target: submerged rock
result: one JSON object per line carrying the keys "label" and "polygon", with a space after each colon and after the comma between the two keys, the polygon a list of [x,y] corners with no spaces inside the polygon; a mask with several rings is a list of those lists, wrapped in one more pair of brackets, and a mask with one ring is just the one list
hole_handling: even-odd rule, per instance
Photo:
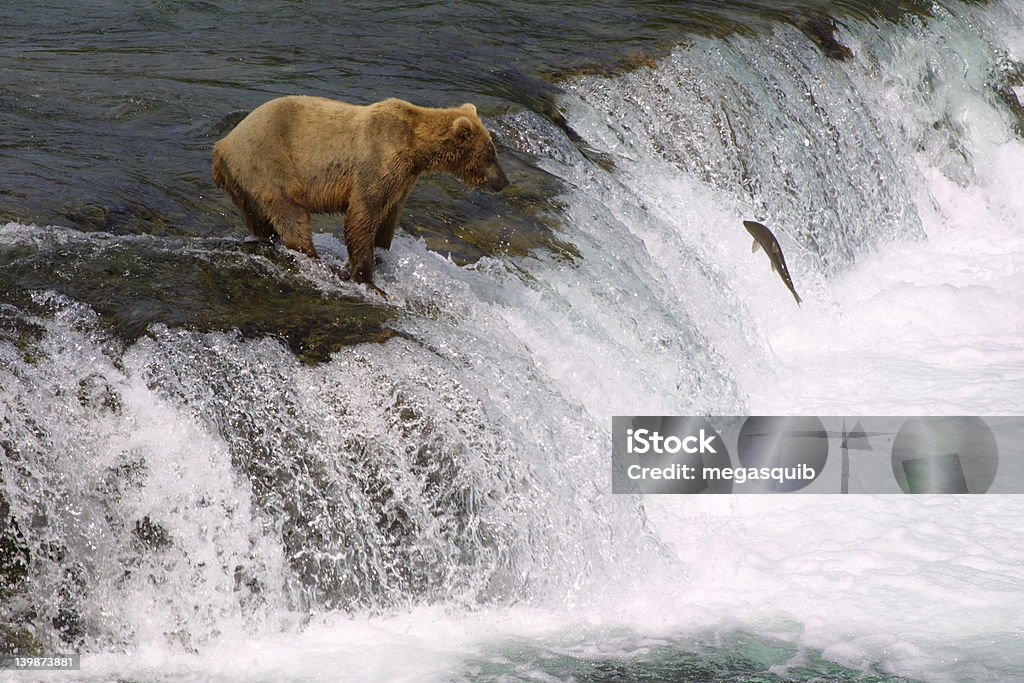
{"label": "submerged rock", "polygon": [[561,181],[532,165],[517,152],[504,149],[498,154],[512,184],[500,194],[478,192],[466,193],[456,181],[441,177],[425,178],[419,185],[407,205],[401,228],[414,235],[423,238],[428,248],[448,256],[459,265],[474,263],[483,257],[525,256],[537,252],[550,252],[570,260],[579,256],[575,247],[560,236],[562,225],[558,215],[559,205],[556,198],[564,192]]}
{"label": "submerged rock", "polygon": [[[150,237],[118,238],[64,232],[60,240],[39,240],[0,247],[0,299],[23,304],[26,291],[50,290],[88,305],[99,314],[100,322],[128,344],[147,333],[149,326],[156,323],[204,331],[238,330],[246,338],[279,337],[303,362],[319,363],[347,344],[385,340],[397,333],[386,325],[394,315],[394,309],[361,296],[325,292],[299,272],[292,255],[271,245],[241,243],[235,240],[194,240]],[[83,403],[116,411],[117,392],[100,380],[85,378],[79,397]],[[0,335],[9,327],[29,353],[32,347],[33,328],[5,323],[0,318]]]}
{"label": "submerged rock", "polygon": [[28,547],[20,529],[11,511],[10,505],[3,492],[3,473],[0,467],[0,602],[7,601],[9,597],[27,578],[30,557]]}
{"label": "submerged rock", "polygon": [[[0,461],[0,653],[14,655],[26,655],[41,654],[44,648],[27,625],[35,618],[31,608],[26,589],[30,557],[28,545],[14,516],[4,491],[3,478],[3,461]],[[7,445],[0,441],[0,452],[8,453]]]}
{"label": "submerged rock", "polygon": [[173,544],[173,540],[170,533],[163,524],[153,521],[148,515],[135,522],[133,530],[134,539],[141,548],[154,551],[166,548]]}
{"label": "submerged rock", "polygon": [[11,624],[0,624],[0,652],[9,655],[19,655],[23,656],[44,655],[45,648],[28,627]]}
{"label": "submerged rock", "polygon": [[78,400],[82,406],[114,412],[118,412],[121,407],[121,400],[117,391],[104,376],[98,373],[93,373],[78,381]]}
{"label": "submerged rock", "polygon": [[1002,55],[997,61],[996,71],[991,80],[991,86],[994,90],[998,98],[1013,118],[1011,125],[1015,134],[1019,137],[1024,137],[1024,63],[1014,60],[1007,55]]}

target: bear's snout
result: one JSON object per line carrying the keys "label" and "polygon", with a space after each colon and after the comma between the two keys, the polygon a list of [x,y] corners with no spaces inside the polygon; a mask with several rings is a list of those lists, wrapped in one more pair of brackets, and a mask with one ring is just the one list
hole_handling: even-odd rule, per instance
{"label": "bear's snout", "polygon": [[489,169],[486,177],[485,186],[488,190],[497,192],[506,188],[510,184],[501,167],[496,164]]}

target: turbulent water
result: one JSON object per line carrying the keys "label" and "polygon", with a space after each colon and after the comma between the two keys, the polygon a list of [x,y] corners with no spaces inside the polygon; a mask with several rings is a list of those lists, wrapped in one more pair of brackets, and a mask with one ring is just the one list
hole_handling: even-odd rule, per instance
{"label": "turbulent water", "polygon": [[[223,3],[3,6],[0,102],[0,518],[0,644],[10,652],[84,652],[78,680],[1014,680],[1024,676],[1024,568],[1016,497],[639,497],[610,495],[610,416],[625,414],[1018,414],[1024,407],[1024,142],[1024,8],[1009,2],[947,3],[592,3],[562,7],[457,3],[398,8],[313,2],[280,8]],[[468,194],[447,179],[425,179],[412,196],[396,243],[377,268],[389,305],[308,260],[244,242],[240,218],[208,179],[209,147],[249,107],[289,91],[362,101],[396,94],[426,104],[479,103],[513,185],[504,195]],[[741,225],[756,218],[775,229],[804,305],[798,307]],[[807,28],[806,17],[831,11],[849,59]],[[329,261],[345,258],[331,220],[318,221],[317,246]]]}

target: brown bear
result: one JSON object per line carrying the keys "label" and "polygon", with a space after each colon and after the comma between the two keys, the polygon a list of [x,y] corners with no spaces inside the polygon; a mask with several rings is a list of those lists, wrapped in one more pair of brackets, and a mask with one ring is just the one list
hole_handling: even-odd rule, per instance
{"label": "brown bear", "polygon": [[384,295],[373,283],[374,247],[390,248],[403,204],[421,173],[439,171],[458,177],[468,186],[500,191],[509,183],[498,161],[491,137],[471,103],[455,108],[425,108],[394,98],[363,106],[312,96],[287,96],[268,101],[247,115],[229,134],[215,144],[213,151],[213,181],[231,196],[253,234],[262,239],[280,238],[287,247],[316,258],[310,223],[311,213],[345,212],[344,238],[348,252],[347,276]]}

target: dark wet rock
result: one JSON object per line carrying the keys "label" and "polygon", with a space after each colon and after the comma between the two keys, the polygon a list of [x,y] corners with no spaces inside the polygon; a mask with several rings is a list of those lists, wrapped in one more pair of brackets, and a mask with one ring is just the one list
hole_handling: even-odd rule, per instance
{"label": "dark wet rock", "polygon": [[21,586],[28,574],[30,557],[27,543],[13,515],[10,505],[3,492],[2,470],[0,470],[0,602],[6,601],[12,593]]}
{"label": "dark wet rock", "polygon": [[258,577],[254,576],[250,569],[242,565],[237,565],[233,573],[234,583],[234,589],[239,595],[240,602],[247,611],[251,611],[266,603],[265,592],[265,587]]}
{"label": "dark wet rock", "polygon": [[667,53],[673,45],[666,44],[645,49],[638,49],[613,55],[607,59],[582,61],[571,65],[551,68],[545,71],[545,75],[556,82],[580,76],[597,76],[610,78],[642,68],[656,68],[657,60]]}
{"label": "dark wet rock", "polygon": [[0,653],[8,655],[16,655],[29,656],[46,654],[46,648],[33,633],[29,627],[13,623],[0,624]]}
{"label": "dark wet rock", "polygon": [[[23,312],[26,307],[30,307],[31,303],[23,292],[14,292],[4,288],[0,282],[0,343],[8,342],[19,352],[26,363],[35,364],[38,360],[37,345],[44,335],[45,329],[29,319]],[[10,303],[16,301],[17,305]]]}
{"label": "dark wet rock", "polygon": [[80,567],[75,566],[66,568],[64,579],[58,590],[59,600],[56,614],[52,621],[52,625],[59,635],[62,642],[74,646],[79,646],[83,641],[87,632],[85,621],[78,607],[78,601],[85,593],[87,589],[83,571]]}
{"label": "dark wet rock", "polygon": [[217,121],[208,131],[209,135],[216,138],[222,137],[226,135],[242,120],[251,112],[248,110],[237,110],[227,114]]}
{"label": "dark wet rock", "polygon": [[121,407],[121,400],[117,391],[104,376],[98,373],[93,373],[80,380],[78,384],[78,400],[82,406],[114,412],[118,412]]}
{"label": "dark wet rock", "polygon": [[498,154],[511,183],[502,193],[468,192],[458,181],[441,176],[432,176],[421,181],[407,204],[400,226],[403,230],[423,239],[431,250],[450,256],[455,263],[464,265],[478,261],[481,257],[525,256],[535,252],[552,252],[568,259],[574,258],[579,254],[573,245],[561,237],[562,225],[558,212],[561,208],[556,199],[565,190],[558,179],[534,167],[520,153],[503,148]]}
{"label": "dark wet rock", "polygon": [[397,333],[387,326],[395,310],[361,295],[327,294],[298,274],[294,255],[268,244],[247,245],[235,240],[203,240],[140,238],[130,240],[82,238],[28,246],[0,247],[0,304],[4,303],[5,291],[21,303],[27,290],[52,290],[88,305],[99,314],[102,323],[128,344],[147,332],[149,326],[156,323],[204,331],[238,331],[246,338],[273,336],[282,340],[303,362],[321,362],[345,345],[369,341],[385,341]]}
{"label": "dark wet rock", "polygon": [[61,223],[68,224],[82,231],[93,232],[98,231],[121,235],[143,232],[161,234],[174,233],[169,217],[156,209],[139,202],[132,202],[108,206],[89,203],[75,206],[65,206],[61,212]]}
{"label": "dark wet rock", "polygon": [[96,490],[101,499],[111,504],[121,500],[125,492],[131,489],[141,487],[148,472],[148,468],[144,458],[141,454],[133,451],[128,451],[121,454],[122,462],[115,466],[107,468],[97,484]]}
{"label": "dark wet rock", "polygon": [[[0,460],[0,654],[43,654],[44,648],[28,625],[34,623],[36,616],[32,610],[27,581],[31,557],[28,545],[4,492],[3,477],[3,462]],[[0,442],[0,450],[7,452],[6,446]]]}
{"label": "dark wet rock", "polygon": [[991,81],[992,87],[998,99],[1004,106],[1013,118],[1012,125],[1015,134],[1019,137],[1024,137],[1024,63],[1012,59],[1006,55],[1002,55],[997,61],[996,71]]}
{"label": "dark wet rock", "polygon": [[136,542],[142,549],[152,551],[164,549],[169,547],[174,543],[170,533],[162,524],[155,522],[147,515],[135,522],[133,530],[133,535]]}

